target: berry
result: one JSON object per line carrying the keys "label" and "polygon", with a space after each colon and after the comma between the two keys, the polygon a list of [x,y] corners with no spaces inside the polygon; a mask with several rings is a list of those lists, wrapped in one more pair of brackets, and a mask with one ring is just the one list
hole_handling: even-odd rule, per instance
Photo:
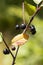
{"label": "berry", "polygon": [[34,35],[36,32],[37,31],[33,31],[32,34]]}
{"label": "berry", "polygon": [[35,26],[33,25],[31,25],[30,28],[31,33],[34,35],[36,32]]}
{"label": "berry", "polygon": [[12,49],[12,51],[16,49],[13,45],[11,49]]}
{"label": "berry", "polygon": [[21,28],[20,27],[17,23],[16,28],[17,29]]}
{"label": "berry", "polygon": [[8,49],[4,49],[3,52],[5,55],[10,53]]}
{"label": "berry", "polygon": [[26,28],[26,24],[21,24],[20,27],[21,29],[25,29]]}

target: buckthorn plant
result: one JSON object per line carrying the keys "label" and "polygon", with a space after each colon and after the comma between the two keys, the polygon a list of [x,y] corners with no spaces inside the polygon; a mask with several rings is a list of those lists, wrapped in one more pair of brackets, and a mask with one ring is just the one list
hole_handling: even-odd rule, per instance
{"label": "buckthorn plant", "polygon": [[[1,22],[0,22],[0,42],[1,44],[4,43],[2,50],[3,49],[3,55],[4,55],[4,58],[6,56],[7,57],[9,55],[10,56],[10,53],[13,59],[12,59],[13,60],[11,65],[16,65],[16,63],[18,63],[17,65],[25,65],[26,64],[26,65],[43,65],[43,40],[42,41],[43,37],[42,37],[43,35],[41,34],[42,32],[41,30],[43,30],[42,26],[43,26],[43,21],[40,23],[38,22],[38,16],[40,17],[41,16],[40,13],[41,11],[43,11],[42,7],[43,8],[43,0],[30,0],[29,2],[28,0],[19,0],[17,1],[17,0],[16,1],[14,0],[14,1],[12,0],[10,1],[10,0],[6,0],[6,1],[4,1],[2,0],[3,8],[2,8],[1,12],[0,12],[0,17],[2,18],[0,20]],[[19,63],[22,63],[22,61],[21,61],[23,59],[24,62],[26,63],[23,63],[23,64],[19,64]],[[0,64],[0,65],[6,65],[6,61],[5,61],[5,64],[2,63],[2,64]],[[9,42],[6,41],[6,38],[11,41]],[[19,59],[19,53],[21,58],[22,58],[21,60]],[[36,16],[36,22],[35,22],[35,16]],[[38,29],[38,26],[41,29]],[[22,57],[21,54],[23,55],[23,58]],[[9,58],[8,58],[9,62],[10,62]],[[17,57],[18,61],[16,60]],[[2,9],[5,8],[5,10]],[[6,47],[4,47],[4,44]],[[18,53],[18,51],[21,51]],[[39,21],[41,20],[39,19]],[[40,32],[40,34],[38,32]],[[37,43],[39,43],[39,45]],[[41,59],[41,61],[39,59]],[[9,63],[8,65],[10,65]],[[9,44],[6,44],[9,43]],[[27,62],[24,61],[27,61]],[[1,0],[0,1],[1,2]],[[5,4],[5,3],[7,3]],[[6,8],[6,7],[8,7]],[[3,13],[3,12],[5,12]],[[43,14],[43,12],[42,13]],[[3,16],[3,15],[5,15]],[[43,17],[43,15],[42,16]],[[21,19],[19,20],[19,19]],[[14,22],[14,21],[16,21]],[[40,25],[42,25],[40,26]],[[10,31],[10,33],[9,32]],[[36,41],[36,40],[38,40]],[[33,42],[33,41],[35,41]],[[37,41],[39,41],[37,42]],[[27,47],[25,48],[25,47]],[[25,50],[23,51],[23,50]],[[26,59],[28,59],[26,60]],[[1,5],[0,5],[1,6]],[[37,15],[37,16],[36,15]],[[34,22],[33,21],[34,21]],[[41,27],[41,28],[40,27]],[[7,30],[7,31],[6,31]],[[41,32],[40,31],[41,31]],[[9,35],[8,35],[9,34]],[[5,35],[5,36],[4,35]],[[41,40],[41,41],[40,40]],[[1,46],[1,45],[0,45]],[[24,49],[23,49],[24,48]],[[22,49],[23,49],[23,50]],[[17,56],[18,55],[18,56]],[[20,60],[20,61],[19,60]],[[36,62],[35,62],[36,61]],[[38,62],[37,61],[38,61]],[[19,63],[18,63],[19,62]],[[37,63],[36,63],[37,62]],[[36,63],[36,64],[35,64]]]}

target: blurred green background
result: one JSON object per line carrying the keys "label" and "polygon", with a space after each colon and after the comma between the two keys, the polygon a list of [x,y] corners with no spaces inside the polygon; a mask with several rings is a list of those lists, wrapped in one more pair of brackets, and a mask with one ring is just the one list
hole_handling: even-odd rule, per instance
{"label": "blurred green background", "polygon": [[[35,25],[37,33],[33,36],[31,34],[30,37],[26,44],[20,47],[16,61],[16,64],[14,65],[43,65],[43,8],[41,8],[41,9],[37,15],[37,17],[36,15],[32,23],[33,24]],[[22,32],[22,30],[17,30],[15,29],[15,25],[18,24],[20,25],[22,22],[22,6],[21,6],[22,4],[22,0],[0,0],[0,32],[2,32],[6,41],[8,44],[8,46],[10,42],[13,37],[17,34]],[[12,59],[11,55],[7,55],[7,56],[3,54],[3,50],[5,47],[4,43],[0,43],[0,65],[11,65],[12,63]],[[29,21],[30,16],[28,15],[26,11],[25,12],[25,19],[27,24]],[[34,0],[25,0],[31,4],[36,6],[33,1]],[[13,52],[14,54],[16,53],[14,52]]]}

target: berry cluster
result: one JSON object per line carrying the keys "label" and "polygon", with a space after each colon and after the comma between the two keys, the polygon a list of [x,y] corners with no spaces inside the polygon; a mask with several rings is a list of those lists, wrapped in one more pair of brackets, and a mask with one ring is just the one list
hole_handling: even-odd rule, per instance
{"label": "berry cluster", "polygon": [[[30,32],[34,35],[36,32],[35,26],[34,25],[30,25],[29,28]],[[21,24],[20,27],[17,23],[16,28],[17,29],[25,29],[26,28],[26,24]]]}
{"label": "berry cluster", "polygon": [[[30,25],[29,28],[30,31],[33,36],[36,32],[35,26],[34,25]],[[26,28],[26,24],[21,24],[20,27],[17,23],[16,28],[17,29],[21,29],[19,28],[24,29]],[[5,55],[10,54],[10,51],[8,49],[4,49],[3,52]],[[13,52],[16,48],[14,46],[13,45],[11,49],[12,49]]]}
{"label": "berry cluster", "polygon": [[[3,51],[3,54],[7,55],[11,53],[10,52],[6,47]],[[14,47],[13,47],[11,48],[13,52],[16,48]]]}
{"label": "berry cluster", "polygon": [[6,55],[11,53],[10,52],[8,49],[4,49],[3,51],[4,52],[2,53]]}
{"label": "berry cluster", "polygon": [[16,28],[17,29],[25,29],[26,28],[26,24],[21,24],[20,27],[17,23]]}

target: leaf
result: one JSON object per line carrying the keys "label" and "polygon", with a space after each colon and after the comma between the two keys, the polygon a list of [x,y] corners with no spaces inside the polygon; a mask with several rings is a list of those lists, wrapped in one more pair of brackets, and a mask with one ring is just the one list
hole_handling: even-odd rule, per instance
{"label": "leaf", "polygon": [[25,8],[27,12],[30,16],[34,14],[36,10],[36,7],[32,5],[27,3],[28,2],[24,2]]}
{"label": "leaf", "polygon": [[20,34],[19,34],[16,36],[11,40],[13,46],[14,45],[20,45],[18,46],[25,44],[26,40],[27,41],[29,37],[25,32],[24,34],[22,33]]}
{"label": "leaf", "polygon": [[3,40],[2,37],[2,33],[0,31],[0,42],[4,41]]}
{"label": "leaf", "polygon": [[38,4],[43,0],[33,0],[34,2],[34,3]]}

